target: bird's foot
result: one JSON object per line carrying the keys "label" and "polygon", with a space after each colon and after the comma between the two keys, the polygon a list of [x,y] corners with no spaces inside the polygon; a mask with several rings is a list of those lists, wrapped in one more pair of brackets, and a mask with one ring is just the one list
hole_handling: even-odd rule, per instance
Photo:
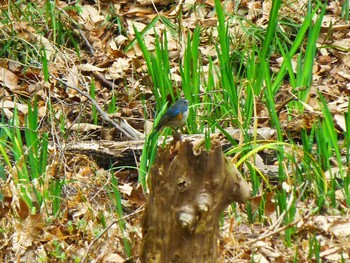
{"label": "bird's foot", "polygon": [[173,140],[176,141],[181,141],[182,139],[181,133],[178,133],[176,130],[173,134]]}

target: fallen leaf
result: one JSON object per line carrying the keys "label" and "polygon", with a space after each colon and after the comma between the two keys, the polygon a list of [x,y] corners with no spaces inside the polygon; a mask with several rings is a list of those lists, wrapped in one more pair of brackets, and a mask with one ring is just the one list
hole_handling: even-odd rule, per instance
{"label": "fallen leaf", "polygon": [[101,72],[105,71],[105,69],[97,67],[91,64],[82,64],[84,65],[80,65],[78,68],[79,70],[84,71],[90,72],[93,71]]}
{"label": "fallen leaf", "polygon": [[121,263],[125,262],[125,259],[120,256],[121,255],[114,253],[110,253],[112,254],[107,255],[104,261],[104,262],[108,263],[109,262],[117,263]]}
{"label": "fallen leaf", "polygon": [[129,196],[130,196],[133,190],[133,188],[130,183],[125,183],[127,184],[119,185],[118,187],[121,193],[123,193]]}
{"label": "fallen leaf", "polygon": [[10,71],[4,68],[0,68],[0,84],[8,88],[13,91],[14,90],[18,87],[18,79],[17,75],[16,75]]}

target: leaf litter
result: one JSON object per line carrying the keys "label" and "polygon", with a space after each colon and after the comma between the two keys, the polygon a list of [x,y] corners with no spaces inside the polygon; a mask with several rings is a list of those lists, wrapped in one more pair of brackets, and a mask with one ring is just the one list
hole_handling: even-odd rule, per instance
{"label": "leaf litter", "polygon": [[[134,27],[140,32],[159,14],[171,22],[167,24],[157,19],[153,29],[148,31],[143,37],[148,49],[154,50],[155,37],[166,30],[168,40],[173,78],[180,82],[179,62],[183,56],[184,46],[183,40],[187,33],[192,33],[198,23],[203,29],[200,47],[205,70],[208,56],[218,65],[213,38],[217,38],[217,20],[213,0],[192,1],[188,0],[172,1],[162,0],[122,1],[83,1],[78,11],[71,8],[69,2],[56,1],[56,8],[62,12],[62,20],[82,42],[79,55],[72,46],[55,45],[48,35],[37,34],[35,27],[28,22],[14,20],[8,25],[1,25],[5,39],[10,37],[11,25],[18,32],[19,48],[25,48],[25,44],[40,42],[45,48],[45,55],[49,62],[49,73],[57,78],[45,83],[39,60],[24,65],[18,61],[0,58],[0,86],[1,112],[7,118],[11,118],[16,107],[19,112],[21,126],[28,111],[27,101],[34,96],[38,98],[40,115],[43,121],[39,131],[51,133],[49,164],[46,172],[53,178],[65,177],[66,182],[58,216],[44,209],[32,212],[18,194],[19,189],[9,180],[1,183],[3,198],[1,209],[1,258],[8,262],[50,262],[62,260],[87,259],[97,262],[124,262],[127,256],[123,247],[123,235],[129,239],[132,245],[132,256],[137,263],[141,237],[140,220],[145,197],[137,182],[137,169],[121,169],[113,174],[118,180],[126,222],[124,235],[117,222],[116,206],[111,202],[111,173],[97,160],[88,154],[65,152],[65,144],[101,138],[102,134],[98,129],[109,127],[102,119],[96,126],[91,118],[92,109],[87,98],[75,90],[64,86],[56,79],[64,79],[69,86],[89,92],[89,86],[94,80],[96,101],[106,112],[113,96],[117,96],[118,118],[126,121],[136,130],[142,133],[144,124],[144,106],[141,101],[141,94],[148,94],[151,99],[151,84],[147,76],[147,69],[140,49],[136,43],[124,52],[125,47],[135,38]],[[227,209],[220,239],[221,261],[229,262],[293,262],[296,256],[298,262],[309,262],[317,259],[307,257],[311,253],[309,239],[313,236],[319,243],[322,262],[350,262],[350,220],[349,209],[340,190],[337,195],[340,209],[347,211],[347,216],[343,216],[337,208],[329,209],[316,216],[311,211],[316,207],[317,197],[306,200],[299,200],[295,220],[287,225],[283,225],[275,204],[273,191],[267,194],[264,218],[260,223],[248,223],[245,206],[236,207],[237,219],[230,214],[234,212]],[[340,130],[345,131],[344,113],[347,109],[349,90],[350,46],[350,24],[340,18],[342,8],[339,1],[332,1],[328,5],[318,42],[320,48],[315,58],[312,93],[308,103],[309,113],[302,115],[296,113],[292,122],[287,123],[287,117],[282,114],[281,122],[285,121],[291,131],[299,132],[301,127],[310,126],[320,111],[318,104],[312,100],[320,90],[324,95]],[[263,29],[267,27],[272,1],[241,1],[237,9],[235,1],[223,1],[226,11],[232,13],[236,11],[247,19],[242,22],[230,19],[230,33],[234,35],[237,42],[244,41],[248,33],[240,23],[244,23],[245,29],[250,22]],[[281,17],[301,22],[306,13],[306,1],[283,3],[280,12]],[[292,226],[296,231],[292,246],[286,246],[281,236]],[[257,115],[261,118],[260,127],[267,127],[268,110],[262,106]],[[117,141],[124,140],[123,135],[114,129],[107,138]],[[63,117],[67,131],[63,140],[57,125]],[[283,58],[272,56],[272,70],[280,68]],[[259,209],[261,196],[257,195],[250,200],[254,209]],[[287,181],[285,187],[290,202],[294,197],[292,187]],[[48,100],[52,101],[53,119],[48,120]],[[170,25],[181,28],[181,38],[173,33]],[[283,105],[286,93],[281,93],[278,101]],[[126,164],[136,166],[138,156],[135,152],[135,160]],[[43,8],[43,2],[33,1],[39,8]],[[154,108],[150,100],[147,106],[148,111]],[[288,92],[289,88],[286,83],[281,89]],[[113,16],[117,23],[107,23]],[[15,177],[15,171],[7,171]],[[182,9],[180,26],[178,20]],[[38,27],[44,31],[44,26]]]}

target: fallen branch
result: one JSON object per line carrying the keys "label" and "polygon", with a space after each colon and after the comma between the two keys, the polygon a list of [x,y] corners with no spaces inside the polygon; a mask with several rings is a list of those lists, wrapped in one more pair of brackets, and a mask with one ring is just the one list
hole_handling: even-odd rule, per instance
{"label": "fallen branch", "polygon": [[120,123],[117,123],[109,117],[107,113],[104,112],[96,101],[87,93],[83,91],[76,87],[70,85],[66,82],[61,79],[56,77],[51,74],[49,75],[54,79],[58,81],[67,87],[76,91],[88,99],[96,108],[96,109],[100,114],[101,118],[114,127],[129,139],[132,140],[136,140],[140,139],[140,135],[129,125],[123,120],[120,120]]}

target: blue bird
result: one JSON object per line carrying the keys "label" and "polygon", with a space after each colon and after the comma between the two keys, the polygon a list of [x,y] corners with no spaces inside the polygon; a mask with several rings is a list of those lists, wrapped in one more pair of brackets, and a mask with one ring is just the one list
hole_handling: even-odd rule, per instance
{"label": "blue bird", "polygon": [[162,129],[166,127],[174,128],[175,130],[178,126],[179,127],[185,123],[188,117],[188,101],[185,99],[180,99],[174,103],[164,114],[155,128],[155,133]]}

